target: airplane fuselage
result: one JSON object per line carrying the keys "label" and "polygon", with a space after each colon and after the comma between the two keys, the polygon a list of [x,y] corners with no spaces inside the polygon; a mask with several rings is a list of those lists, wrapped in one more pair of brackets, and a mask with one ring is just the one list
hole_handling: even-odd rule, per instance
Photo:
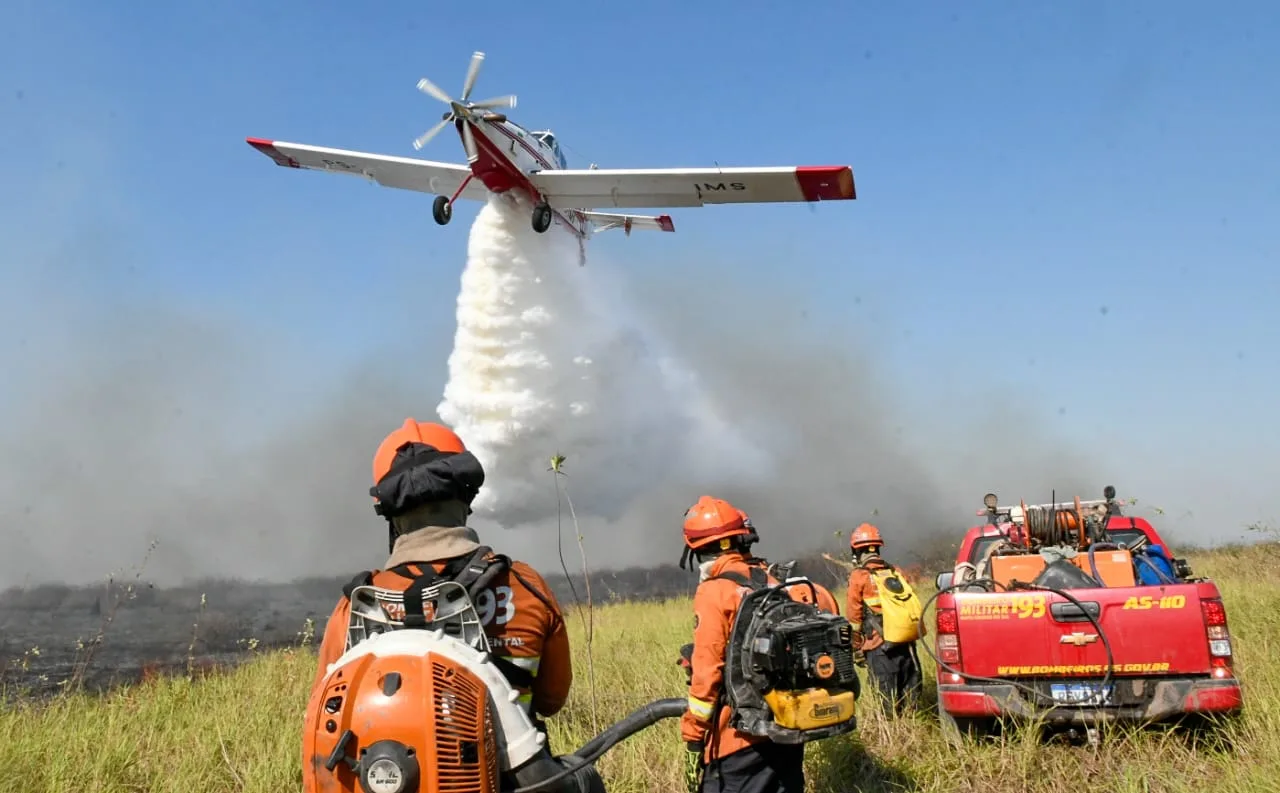
{"label": "airplane fuselage", "polygon": [[[532,132],[508,120],[500,114],[489,114],[483,124],[472,124],[472,130],[478,157],[470,165],[472,175],[490,191],[499,194],[519,189],[534,204],[544,200],[542,194],[529,178],[530,174],[540,171],[564,169],[567,163],[549,131]],[[552,208],[554,222],[558,222],[583,240],[590,235],[590,224],[585,215],[573,209]],[[461,141],[463,134],[463,125],[470,122],[459,118],[455,123]]]}

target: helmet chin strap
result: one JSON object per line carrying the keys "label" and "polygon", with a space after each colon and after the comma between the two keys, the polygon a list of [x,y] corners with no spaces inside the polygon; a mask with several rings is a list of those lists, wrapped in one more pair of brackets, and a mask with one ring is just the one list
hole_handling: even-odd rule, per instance
{"label": "helmet chin strap", "polygon": [[728,548],[710,547],[705,547],[695,551],[685,544],[679,563],[680,568],[696,571],[699,565],[707,559],[716,557],[724,553],[737,553],[750,554],[750,546],[759,540],[753,529],[750,535],[734,537]]}
{"label": "helmet chin strap", "polygon": [[389,516],[386,519],[388,530],[388,538],[389,542],[388,547],[388,554],[394,553],[394,547],[399,535],[393,521]]}
{"label": "helmet chin strap", "polygon": [[[700,565],[709,557],[714,557],[719,555],[724,552],[717,548],[701,549],[697,551],[692,550],[686,545],[683,550],[680,561],[680,569],[687,569],[692,572],[697,570]],[[731,548],[725,550],[735,550]]]}
{"label": "helmet chin strap", "polygon": [[869,546],[857,549],[852,549],[852,556],[855,561],[860,562],[869,556],[877,556],[880,550],[880,546]]}

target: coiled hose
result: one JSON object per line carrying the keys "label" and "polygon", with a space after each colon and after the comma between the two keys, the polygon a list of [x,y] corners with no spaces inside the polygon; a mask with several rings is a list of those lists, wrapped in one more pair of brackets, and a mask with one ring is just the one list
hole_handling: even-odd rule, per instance
{"label": "coiled hose", "polygon": [[[1109,640],[1098,619],[1093,616],[1077,598],[1065,591],[1050,587],[1014,581],[1006,591],[1025,590],[1050,592],[1063,597],[1078,607],[1094,627],[1106,651],[1107,659],[1106,669],[1100,689],[1105,693],[1113,679],[1114,656]],[[1010,685],[1040,701],[1047,699],[1051,705],[1057,704],[1051,698],[1031,687],[1012,679],[986,677],[962,672],[941,661],[927,642],[920,642],[939,667],[945,671],[969,681],[985,682],[1003,685]],[[989,592],[998,588],[1005,589],[992,578],[981,578],[951,585],[937,591],[924,603],[919,623],[923,636],[925,632],[924,616],[930,605],[945,592],[977,585],[990,584]],[[1078,704],[1103,704],[1093,701],[1104,694],[1095,692],[1090,701]]]}
{"label": "coiled hose", "polygon": [[596,760],[612,747],[634,734],[666,718],[678,718],[686,711],[688,704],[686,698],[664,698],[649,703],[638,708],[590,740],[575,752],[562,759],[577,762],[566,763],[564,769],[545,779],[516,789],[510,793],[532,793],[550,788]]}
{"label": "coiled hose", "polygon": [[1085,540],[1091,543],[1110,541],[1106,529],[1106,522],[1092,515],[1088,516],[1077,509],[1058,509],[1052,506],[1028,506],[1024,514],[1024,523],[1028,537],[1044,546],[1054,546],[1067,545],[1073,547],[1083,547]]}
{"label": "coiled hose", "polygon": [[1057,510],[1049,507],[1031,506],[1026,508],[1024,515],[1025,526],[1029,538],[1045,546],[1069,545],[1076,546],[1078,537],[1070,536],[1078,531],[1078,519],[1075,513],[1069,510]]}
{"label": "coiled hose", "polygon": [[1157,578],[1162,584],[1171,585],[1175,585],[1181,582],[1171,577],[1162,570],[1144,553],[1136,553],[1132,556],[1136,561],[1145,566],[1154,573]]}

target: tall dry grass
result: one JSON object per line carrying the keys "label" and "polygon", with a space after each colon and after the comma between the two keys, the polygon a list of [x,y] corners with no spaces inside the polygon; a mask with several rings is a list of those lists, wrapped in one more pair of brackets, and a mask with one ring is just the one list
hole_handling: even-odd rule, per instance
{"label": "tall dry grass", "polygon": [[[860,702],[857,734],[812,744],[806,752],[810,791],[1060,792],[1170,793],[1211,790],[1215,793],[1262,793],[1280,790],[1280,674],[1273,663],[1280,645],[1280,543],[1188,554],[1198,573],[1213,576],[1223,589],[1236,646],[1238,672],[1246,685],[1246,713],[1238,723],[1226,727],[1216,744],[1198,743],[1193,733],[1155,729],[1107,733],[1099,749],[1043,744],[1024,731],[958,752],[947,743],[928,709],[899,721],[883,717],[873,697]],[[90,793],[261,791],[271,793],[300,789],[300,727],[315,660],[309,646],[262,654],[228,674],[157,679],[100,697],[69,693],[43,704],[23,703],[0,712],[0,785],[9,790]],[[597,707],[603,717],[616,718],[649,700],[684,694],[684,679],[674,660],[693,629],[688,600],[657,603],[617,603],[595,607],[593,644]],[[660,723],[606,754],[598,764],[611,792],[681,791],[681,745],[675,720]],[[571,618],[577,680],[567,709],[549,722],[553,750],[570,751],[591,737],[591,699],[581,621]],[[930,702],[933,694],[928,654],[922,653]]]}

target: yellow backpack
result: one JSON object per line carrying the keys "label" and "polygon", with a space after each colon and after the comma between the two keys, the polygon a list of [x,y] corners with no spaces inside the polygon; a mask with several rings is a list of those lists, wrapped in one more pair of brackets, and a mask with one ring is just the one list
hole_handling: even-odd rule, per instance
{"label": "yellow backpack", "polygon": [[878,590],[881,610],[880,618],[882,635],[886,646],[912,643],[922,637],[921,619],[923,612],[922,603],[907,580],[890,564],[883,569],[867,569]]}

